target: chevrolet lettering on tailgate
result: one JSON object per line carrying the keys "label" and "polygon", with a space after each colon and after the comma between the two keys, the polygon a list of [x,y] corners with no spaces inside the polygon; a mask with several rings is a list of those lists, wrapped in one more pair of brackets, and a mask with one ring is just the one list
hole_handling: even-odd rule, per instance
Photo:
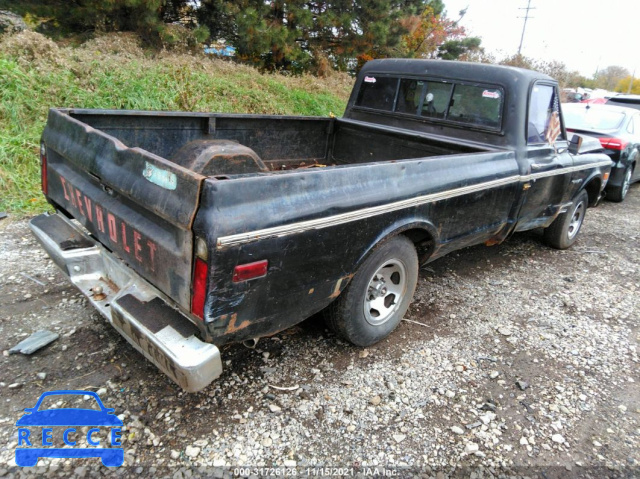
{"label": "chevrolet lettering on tailgate", "polygon": [[113,249],[119,245],[121,250],[133,257],[139,264],[147,266],[151,271],[155,271],[155,261],[157,244],[150,239],[145,238],[136,230],[84,194],[61,175],[58,175],[67,205],[74,209],[92,225],[94,230],[106,235]]}

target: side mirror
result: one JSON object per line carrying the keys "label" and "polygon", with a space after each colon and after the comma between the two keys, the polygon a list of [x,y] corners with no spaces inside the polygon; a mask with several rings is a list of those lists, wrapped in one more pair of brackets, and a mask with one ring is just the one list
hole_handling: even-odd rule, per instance
{"label": "side mirror", "polygon": [[578,134],[574,133],[569,143],[568,151],[573,155],[579,155],[589,153],[604,152],[603,147],[598,138],[586,135]]}
{"label": "side mirror", "polygon": [[569,153],[573,155],[577,155],[579,152],[582,145],[583,140],[582,136],[575,134],[571,138],[568,149]]}

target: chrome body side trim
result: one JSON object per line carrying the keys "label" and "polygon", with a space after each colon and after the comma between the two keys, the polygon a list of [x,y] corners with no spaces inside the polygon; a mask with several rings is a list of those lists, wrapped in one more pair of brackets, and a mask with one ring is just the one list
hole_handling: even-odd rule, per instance
{"label": "chrome body side trim", "polygon": [[520,176],[512,176],[502,179],[468,186],[399,201],[392,203],[357,210],[332,216],[285,225],[244,233],[237,234],[218,238],[217,248],[221,249],[225,247],[238,245],[264,238],[282,236],[315,229],[321,229],[370,217],[411,207],[473,193],[487,189],[493,188],[519,182]]}
{"label": "chrome body side trim", "polygon": [[512,176],[497,180],[490,181],[408,199],[373,207],[365,208],[341,214],[248,232],[219,237],[216,246],[219,250],[227,247],[236,246],[262,239],[290,235],[316,229],[321,229],[400,210],[406,208],[439,201],[519,182],[524,182],[558,175],[571,173],[601,166],[609,166],[611,161],[600,161],[600,162],[547,171],[525,175]]}

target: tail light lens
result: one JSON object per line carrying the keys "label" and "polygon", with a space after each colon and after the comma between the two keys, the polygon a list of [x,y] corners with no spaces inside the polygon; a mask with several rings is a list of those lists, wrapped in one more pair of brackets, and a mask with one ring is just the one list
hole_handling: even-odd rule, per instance
{"label": "tail light lens", "polygon": [[44,194],[48,194],[48,190],[47,167],[47,154],[45,142],[41,142],[40,147],[40,154],[41,176],[41,187]]}
{"label": "tail light lens", "polygon": [[599,138],[600,143],[603,147],[608,149],[621,151],[625,149],[628,145],[628,141],[618,138]]}
{"label": "tail light lens", "polygon": [[192,285],[192,290],[191,313],[203,320],[204,307],[206,294],[206,290],[208,271],[208,266],[206,262],[199,258],[195,258],[195,262]]}

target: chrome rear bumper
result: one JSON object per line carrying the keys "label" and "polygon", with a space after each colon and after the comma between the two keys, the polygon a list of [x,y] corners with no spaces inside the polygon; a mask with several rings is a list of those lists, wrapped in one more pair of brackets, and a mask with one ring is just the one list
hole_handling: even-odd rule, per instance
{"label": "chrome rear bumper", "polygon": [[166,297],[78,227],[60,214],[44,214],[30,220],[30,228],[51,258],[93,305],[127,341],[186,391],[195,392],[204,388],[223,373],[219,349],[214,345],[201,341],[197,336],[198,329],[181,313],[169,305]]}

